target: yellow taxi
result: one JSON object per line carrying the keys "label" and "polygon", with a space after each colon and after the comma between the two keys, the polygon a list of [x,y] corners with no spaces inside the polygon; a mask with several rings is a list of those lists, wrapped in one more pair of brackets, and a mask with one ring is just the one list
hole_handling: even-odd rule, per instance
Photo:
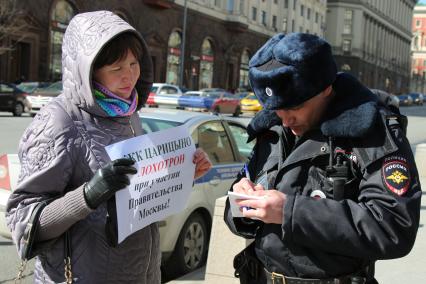
{"label": "yellow taxi", "polygon": [[261,110],[262,110],[262,106],[254,94],[253,92],[250,93],[240,101],[241,109],[242,112],[257,112]]}

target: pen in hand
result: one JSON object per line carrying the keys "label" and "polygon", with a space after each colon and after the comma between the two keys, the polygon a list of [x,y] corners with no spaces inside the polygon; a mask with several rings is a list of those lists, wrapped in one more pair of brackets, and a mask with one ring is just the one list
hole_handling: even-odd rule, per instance
{"label": "pen in hand", "polygon": [[244,164],[244,170],[246,178],[250,180],[251,181],[250,175],[247,164]]}
{"label": "pen in hand", "polygon": [[[244,164],[244,167],[245,177],[251,181],[250,175],[247,164]],[[246,206],[244,206],[242,207],[243,211],[245,210],[249,210],[253,208],[251,208]]]}

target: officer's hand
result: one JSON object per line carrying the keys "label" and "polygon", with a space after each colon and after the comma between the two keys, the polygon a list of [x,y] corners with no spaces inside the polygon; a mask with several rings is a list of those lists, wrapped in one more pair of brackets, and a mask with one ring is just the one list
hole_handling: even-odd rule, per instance
{"label": "officer's hand", "polygon": [[127,174],[136,174],[137,170],[133,167],[134,161],[130,159],[121,158],[113,161],[97,171],[91,180],[84,185],[84,195],[87,203],[90,208],[95,209],[102,203],[111,198],[115,193],[117,191],[124,188],[131,183]]}
{"label": "officer's hand", "polygon": [[194,179],[196,179],[202,176],[208,172],[211,169],[212,165],[211,161],[209,160],[208,156],[201,148],[197,148],[194,154],[193,161],[193,162],[196,166],[195,168]]}
{"label": "officer's hand", "polygon": [[240,207],[253,208],[248,210],[243,210],[243,216],[247,218],[259,219],[265,223],[283,224],[283,209],[286,202],[286,195],[280,191],[274,190],[256,190],[251,193],[252,195],[260,196],[264,198],[257,200],[237,200],[237,203]]}
{"label": "officer's hand", "polygon": [[256,185],[251,181],[247,178],[242,178],[241,180],[233,185],[233,192],[250,195],[251,194],[255,191],[260,191],[264,190],[263,186],[259,184]]}

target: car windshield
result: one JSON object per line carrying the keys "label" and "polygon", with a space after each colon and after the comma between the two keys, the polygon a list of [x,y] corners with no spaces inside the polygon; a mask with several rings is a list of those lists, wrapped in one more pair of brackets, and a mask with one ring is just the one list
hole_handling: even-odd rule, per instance
{"label": "car windshield", "polygon": [[215,98],[219,98],[221,94],[219,93],[212,93],[206,92],[205,94],[204,92],[202,96],[205,97]]}
{"label": "car windshield", "polygon": [[151,92],[155,93],[158,89],[158,87],[154,86],[151,88]]}
{"label": "car windshield", "polygon": [[25,83],[21,83],[15,87],[27,93],[31,93],[35,91],[37,89],[38,85],[38,83],[36,82],[29,82]]}
{"label": "car windshield", "polygon": [[200,96],[200,93],[196,92],[187,92],[183,95],[192,96]]}
{"label": "car windshield", "polygon": [[145,117],[141,117],[141,121],[144,134],[145,133],[147,133],[154,132],[171,128],[181,125],[182,125],[182,123],[174,121],[170,121],[159,119],[149,118]]}
{"label": "car windshield", "polygon": [[62,91],[62,82],[60,81],[58,82],[56,82],[47,87],[43,89],[43,91],[50,92],[55,92]]}

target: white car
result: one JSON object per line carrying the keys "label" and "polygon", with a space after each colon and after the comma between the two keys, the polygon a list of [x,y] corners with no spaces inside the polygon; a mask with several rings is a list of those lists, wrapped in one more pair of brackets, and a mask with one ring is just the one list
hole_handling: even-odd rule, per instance
{"label": "white car", "polygon": [[38,111],[44,106],[46,105],[57,96],[62,92],[63,88],[62,81],[58,81],[54,83],[45,88],[38,89],[36,90],[32,93],[27,96],[27,99],[31,105],[31,110],[30,112],[32,116],[35,116]]}
{"label": "white car", "polygon": [[[212,169],[204,176],[194,182],[193,189],[188,201],[187,206],[182,212],[171,216],[160,222],[160,245],[163,255],[163,269],[171,273],[186,273],[204,265],[207,255],[210,232],[216,199],[225,195],[231,186],[242,166],[247,161],[255,142],[246,143],[248,137],[245,125],[229,117],[224,117],[210,114],[170,109],[153,109],[145,108],[139,112],[143,130],[147,133],[161,130],[185,124],[189,129],[195,144],[206,152],[213,164]],[[3,167],[0,171],[0,193],[1,213],[0,226],[1,234],[10,238],[10,233],[5,225],[4,216],[5,206],[9,195],[16,184],[17,176],[19,172],[19,162],[16,155],[7,155]],[[1,184],[6,184],[6,179],[9,184],[9,188],[2,188]]]}
{"label": "white car", "polygon": [[149,94],[146,104],[151,107],[157,107],[162,105],[178,107],[178,101],[179,97],[183,94],[179,87],[175,85],[163,83],[154,83]]}

